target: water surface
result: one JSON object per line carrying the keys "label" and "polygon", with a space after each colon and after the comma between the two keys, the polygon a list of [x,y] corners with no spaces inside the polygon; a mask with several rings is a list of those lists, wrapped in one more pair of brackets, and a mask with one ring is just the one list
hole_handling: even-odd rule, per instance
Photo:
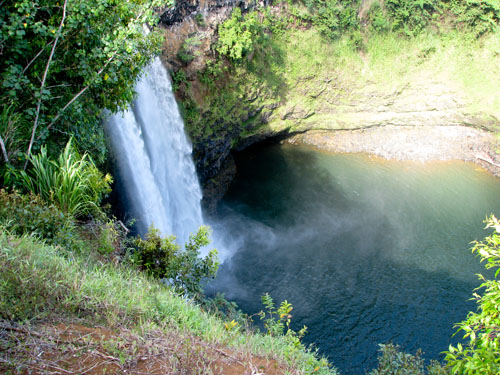
{"label": "water surface", "polygon": [[268,291],[277,302],[287,299],[294,306],[292,323],[295,330],[307,325],[306,343],[313,343],[345,374],[362,374],[376,366],[377,344],[392,341],[411,353],[422,347],[426,358],[442,359],[440,352],[447,349],[454,331],[453,324],[462,320],[475,305],[469,300],[473,289],[479,285],[475,273],[485,272],[477,258],[470,253],[470,242],[485,237],[483,220],[491,213],[500,214],[500,182],[474,165],[459,162],[430,164],[384,161],[363,155],[342,155],[321,153],[301,146],[273,145],[242,153],[237,157],[238,174],[220,206],[215,231],[223,230],[232,255],[221,265],[217,279],[208,287],[208,292],[223,291],[228,298],[236,301],[245,312],[253,314],[262,309],[260,297]]}

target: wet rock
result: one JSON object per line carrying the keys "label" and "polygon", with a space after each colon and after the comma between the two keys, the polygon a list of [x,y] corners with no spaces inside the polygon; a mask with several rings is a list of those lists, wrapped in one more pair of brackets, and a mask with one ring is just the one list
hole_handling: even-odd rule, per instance
{"label": "wet rock", "polygon": [[161,23],[166,26],[171,26],[177,23],[184,22],[182,21],[186,18],[197,12],[200,4],[200,0],[184,0],[180,1],[176,1],[174,7],[168,8],[161,14],[160,19]]}
{"label": "wet rock", "polygon": [[217,203],[220,201],[227,191],[231,182],[236,174],[236,166],[233,158],[230,153],[223,161],[220,168],[215,176],[204,183],[202,188],[203,192],[202,206],[205,212],[209,214],[212,214],[216,212]]}

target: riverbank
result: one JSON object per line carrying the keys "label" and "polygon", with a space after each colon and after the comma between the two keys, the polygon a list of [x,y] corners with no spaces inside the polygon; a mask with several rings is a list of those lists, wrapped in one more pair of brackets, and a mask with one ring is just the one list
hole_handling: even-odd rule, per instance
{"label": "riverbank", "polygon": [[283,142],[293,144],[305,144],[320,150],[337,153],[366,153],[387,159],[398,160],[407,160],[423,162],[454,160],[459,160],[476,163],[496,176],[500,178],[500,156],[497,151],[499,147],[499,140],[493,133],[473,128],[462,126],[383,126],[353,130],[313,130],[293,136]]}

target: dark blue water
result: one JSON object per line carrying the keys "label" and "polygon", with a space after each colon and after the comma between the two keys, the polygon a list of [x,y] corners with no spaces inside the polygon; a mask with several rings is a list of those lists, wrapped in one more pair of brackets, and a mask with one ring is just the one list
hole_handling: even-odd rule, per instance
{"label": "dark blue water", "polygon": [[485,217],[491,213],[500,214],[500,181],[471,165],[459,162],[426,164],[380,161],[361,155],[335,155],[322,153],[303,147],[287,145],[275,145],[239,154],[237,160],[238,174],[219,208],[218,225],[224,228],[228,244],[233,250],[232,256],[221,265],[218,276],[207,290],[224,292],[229,299],[235,300],[246,313],[253,314],[262,309],[261,296],[268,291],[277,303],[285,299],[293,304],[293,328],[298,329],[305,325],[309,328],[303,342],[315,344],[343,374],[363,374],[376,366],[377,344],[391,341],[411,353],[422,347],[426,359],[442,359],[441,352],[447,349],[454,331],[453,324],[462,320],[475,304],[469,300],[473,289],[480,285],[475,274],[485,271],[469,250],[471,241],[481,239],[488,233],[482,229]]}

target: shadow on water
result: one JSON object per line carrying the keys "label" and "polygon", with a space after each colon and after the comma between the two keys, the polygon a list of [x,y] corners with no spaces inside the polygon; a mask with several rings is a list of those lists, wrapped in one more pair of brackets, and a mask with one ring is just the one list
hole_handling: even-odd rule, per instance
{"label": "shadow on water", "polygon": [[459,282],[446,272],[428,272],[392,263],[383,263],[381,259],[367,259],[353,266],[352,262],[327,263],[316,261],[308,264],[301,258],[302,266],[283,259],[268,259],[262,262],[263,253],[246,254],[246,260],[235,259],[230,263],[225,263],[221,270],[222,276],[215,288],[227,294],[228,298],[235,300],[243,311],[253,314],[261,310],[260,295],[268,291],[277,303],[285,299],[294,305],[292,329],[298,330],[305,325],[309,328],[304,340],[307,345],[312,343],[344,374],[362,374],[376,366],[377,343],[395,342],[408,352],[414,352],[420,347],[424,352],[424,357],[430,359],[442,359],[440,353],[448,347],[454,332],[453,324],[465,318],[466,312],[474,308],[474,303],[468,300],[476,283]]}
{"label": "shadow on water", "polygon": [[491,177],[464,164],[435,165],[414,165],[399,163],[376,163],[360,155],[328,155],[293,146],[272,146],[255,152],[244,153],[237,158],[238,175],[221,205],[215,227],[224,228],[233,255],[221,265],[217,279],[206,288],[208,293],[223,292],[250,315],[262,310],[260,296],[268,291],[277,302],[286,299],[294,305],[293,327],[309,326],[304,342],[313,343],[345,374],[361,374],[376,366],[377,344],[392,341],[411,353],[422,347],[426,358],[440,359],[440,352],[447,349],[454,331],[453,324],[462,320],[475,304],[469,300],[473,289],[479,285],[475,274],[485,271],[470,251],[470,241],[484,237],[482,221],[488,213],[500,211],[500,184]]}

